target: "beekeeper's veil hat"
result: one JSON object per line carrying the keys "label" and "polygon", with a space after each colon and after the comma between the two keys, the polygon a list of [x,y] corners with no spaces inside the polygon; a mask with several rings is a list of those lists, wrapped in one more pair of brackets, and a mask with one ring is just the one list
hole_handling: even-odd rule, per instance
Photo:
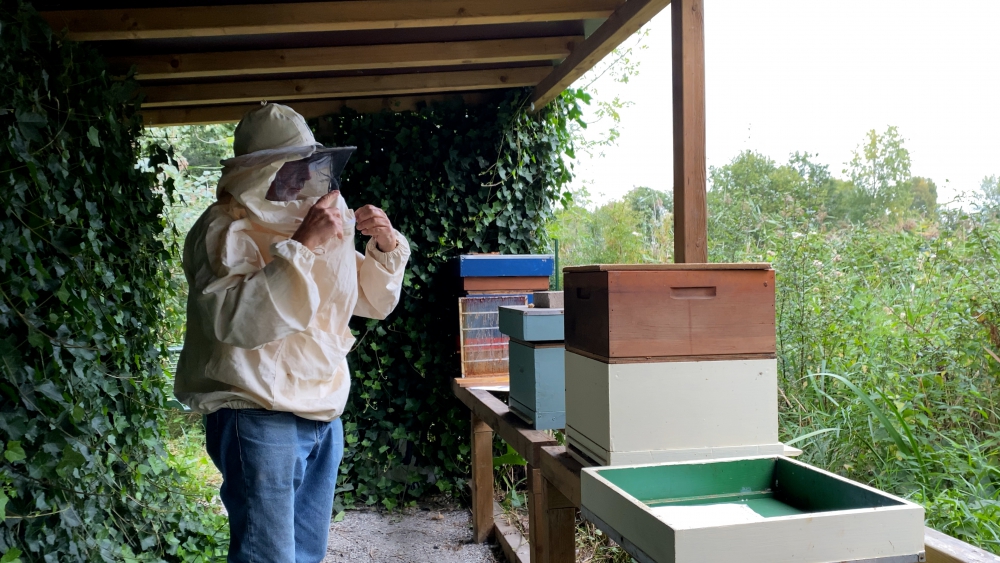
{"label": "beekeeper's veil hat", "polygon": [[[292,109],[280,104],[266,103],[244,115],[234,132],[234,157],[223,161],[223,174],[218,186],[218,196],[229,193],[241,204],[247,208],[254,221],[283,232],[296,225],[318,198],[335,189],[340,189],[340,176],[350,156],[357,147],[325,147],[316,141],[304,118]],[[269,201],[266,196],[279,170],[288,162],[303,161],[299,166],[308,166],[309,174],[301,190],[296,190],[296,198],[280,201]]]}

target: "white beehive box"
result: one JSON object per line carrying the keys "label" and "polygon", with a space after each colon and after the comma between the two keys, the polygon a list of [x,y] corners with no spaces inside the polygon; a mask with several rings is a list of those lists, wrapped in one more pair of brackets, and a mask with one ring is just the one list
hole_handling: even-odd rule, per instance
{"label": "white beehive box", "polygon": [[916,563],[924,560],[924,510],[921,506],[781,456],[606,468],[585,468],[581,474],[581,513],[621,545],[640,563],[703,563],[738,561],[742,563],[818,563],[841,562]]}
{"label": "white beehive box", "polygon": [[777,368],[775,359],[751,360],[684,361],[644,363],[606,363],[566,351],[566,437],[570,452],[586,465],[618,465],[782,454],[785,448],[778,440]]}

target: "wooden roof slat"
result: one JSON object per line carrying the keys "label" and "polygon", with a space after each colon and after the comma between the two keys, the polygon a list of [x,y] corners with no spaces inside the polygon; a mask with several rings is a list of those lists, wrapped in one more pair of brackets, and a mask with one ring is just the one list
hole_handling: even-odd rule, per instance
{"label": "wooden roof slat", "polygon": [[606,18],[625,0],[352,0],[349,1],[242,5],[48,11],[41,14],[57,32],[68,27],[68,38],[77,41],[91,41],[309,32],[518,23]]}
{"label": "wooden roof slat", "polygon": [[486,70],[416,73],[328,78],[297,79],[160,86],[143,87],[145,95],[144,108],[203,105],[305,99],[340,98],[479,90],[533,86],[549,73],[550,67],[524,67]]}
{"label": "wooden roof slat", "polygon": [[575,49],[573,53],[540,82],[532,96],[532,102],[536,111],[554,99],[563,91],[638,30],[669,4],[671,0],[629,0],[622,5],[589,37]]}
{"label": "wooden roof slat", "polygon": [[[308,119],[339,113],[345,108],[349,108],[360,113],[375,113],[385,110],[400,112],[418,109],[422,105],[444,101],[454,98],[461,98],[466,105],[480,105],[492,99],[490,95],[479,92],[474,93],[425,95],[351,99],[338,99],[311,101],[291,101],[286,104]],[[192,107],[178,107],[147,109],[142,110],[145,126],[150,127],[163,127],[179,125],[196,125],[233,122],[239,121],[245,113],[259,107],[259,103]]]}
{"label": "wooden roof slat", "polygon": [[146,80],[233,76],[259,74],[311,72],[444,66],[452,65],[555,60],[565,59],[577,44],[583,40],[583,36],[563,36],[534,38],[406,44],[394,44],[225,52],[155,55],[132,57],[113,57],[108,59],[113,67],[124,70],[136,64],[137,79]]}

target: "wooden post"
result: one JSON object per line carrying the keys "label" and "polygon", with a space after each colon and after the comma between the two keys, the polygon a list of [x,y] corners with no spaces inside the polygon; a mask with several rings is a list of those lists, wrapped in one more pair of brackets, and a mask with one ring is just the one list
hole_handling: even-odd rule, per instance
{"label": "wooden post", "polygon": [[575,563],[575,540],[576,508],[548,479],[543,477],[543,502],[546,512],[548,548],[548,563]]}
{"label": "wooden post", "polygon": [[672,0],[672,41],[674,156],[674,207],[675,263],[707,263],[707,239],[705,97],[704,33],[703,0]]}
{"label": "wooden post", "polygon": [[528,463],[527,467],[529,527],[530,561],[534,563],[547,563],[548,559],[548,523],[543,495],[544,481],[540,470]]}
{"label": "wooden post", "polygon": [[492,450],[493,430],[473,413],[471,419],[471,441],[472,445],[471,456],[472,473],[471,484],[473,532],[473,539],[475,543],[482,543],[488,540],[494,528],[493,507],[494,499]]}

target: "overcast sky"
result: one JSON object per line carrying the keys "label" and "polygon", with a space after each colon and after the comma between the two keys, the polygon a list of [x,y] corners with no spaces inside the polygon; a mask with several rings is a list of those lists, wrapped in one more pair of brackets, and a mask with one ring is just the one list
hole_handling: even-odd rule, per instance
{"label": "overcast sky", "polygon": [[[743,150],[754,149],[782,163],[796,150],[814,153],[838,177],[867,131],[897,125],[912,156],[912,174],[932,178],[939,187],[939,202],[946,202],[958,192],[977,189],[983,176],[1000,174],[1000,0],[771,0],[762,3],[743,0],[705,0],[707,123],[707,165],[722,166]],[[603,158],[582,157],[577,165],[577,185],[587,185],[595,204],[620,197],[635,186],[672,190],[670,7],[651,21],[647,49],[639,52],[639,75],[626,85],[597,81],[600,97],[610,98],[616,93],[635,104],[623,112],[618,146],[607,149]]]}

